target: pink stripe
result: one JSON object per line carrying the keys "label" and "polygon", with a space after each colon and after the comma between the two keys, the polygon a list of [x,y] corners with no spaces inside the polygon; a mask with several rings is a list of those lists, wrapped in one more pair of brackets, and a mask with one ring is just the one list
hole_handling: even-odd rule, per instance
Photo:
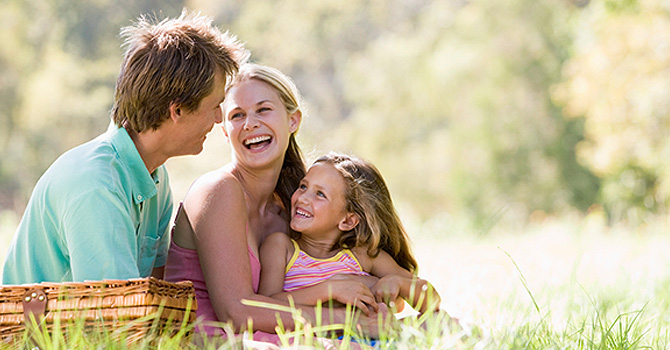
{"label": "pink stripe", "polygon": [[325,280],[336,274],[346,274],[369,275],[362,270],[350,251],[345,249],[337,259],[329,260],[318,260],[313,258],[302,251],[300,251],[294,263],[289,269],[285,276],[284,291],[292,291],[307,287],[316,284]]}

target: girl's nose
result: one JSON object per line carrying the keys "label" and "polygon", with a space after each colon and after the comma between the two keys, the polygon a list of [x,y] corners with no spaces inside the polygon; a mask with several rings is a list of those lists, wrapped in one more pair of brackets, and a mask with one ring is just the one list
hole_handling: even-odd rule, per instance
{"label": "girl's nose", "polygon": [[304,191],[304,192],[297,193],[296,203],[303,205],[305,205],[309,204],[309,198],[308,191]]}

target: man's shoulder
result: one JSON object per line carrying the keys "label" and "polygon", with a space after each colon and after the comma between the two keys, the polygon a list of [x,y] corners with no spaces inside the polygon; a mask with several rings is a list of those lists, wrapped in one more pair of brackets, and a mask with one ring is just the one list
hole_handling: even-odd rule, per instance
{"label": "man's shoulder", "polygon": [[126,170],[120,161],[112,144],[101,136],[95,139],[73,148],[64,153],[49,167],[40,180],[41,185],[51,189],[58,188],[71,194],[88,191],[94,188],[103,188],[111,190],[121,186],[121,179]]}

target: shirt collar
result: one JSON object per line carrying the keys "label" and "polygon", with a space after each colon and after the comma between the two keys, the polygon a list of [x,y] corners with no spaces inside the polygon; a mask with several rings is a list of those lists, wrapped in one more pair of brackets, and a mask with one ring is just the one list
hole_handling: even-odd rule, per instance
{"label": "shirt collar", "polygon": [[147,169],[134,143],[124,127],[115,128],[111,128],[110,133],[110,142],[116,150],[119,160],[128,170],[131,175],[130,178],[132,188],[133,200],[137,205],[147,199],[151,198],[157,194],[157,189],[156,185],[158,182],[157,170],[150,174]]}

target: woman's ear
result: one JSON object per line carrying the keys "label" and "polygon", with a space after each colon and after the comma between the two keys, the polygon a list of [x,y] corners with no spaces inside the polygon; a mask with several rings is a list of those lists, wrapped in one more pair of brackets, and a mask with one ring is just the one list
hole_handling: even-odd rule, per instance
{"label": "woman's ear", "polygon": [[349,231],[353,229],[357,226],[359,222],[359,218],[356,214],[347,212],[344,218],[339,222],[338,227],[340,230],[344,232]]}
{"label": "woman's ear", "polygon": [[222,122],[221,128],[224,134],[226,141],[228,141],[229,143],[230,139],[228,133],[225,126],[225,120],[223,124]]}
{"label": "woman's ear", "polygon": [[289,129],[290,133],[293,133],[297,131],[300,125],[302,117],[302,113],[301,110],[297,110],[296,112],[292,113],[289,117]]}

